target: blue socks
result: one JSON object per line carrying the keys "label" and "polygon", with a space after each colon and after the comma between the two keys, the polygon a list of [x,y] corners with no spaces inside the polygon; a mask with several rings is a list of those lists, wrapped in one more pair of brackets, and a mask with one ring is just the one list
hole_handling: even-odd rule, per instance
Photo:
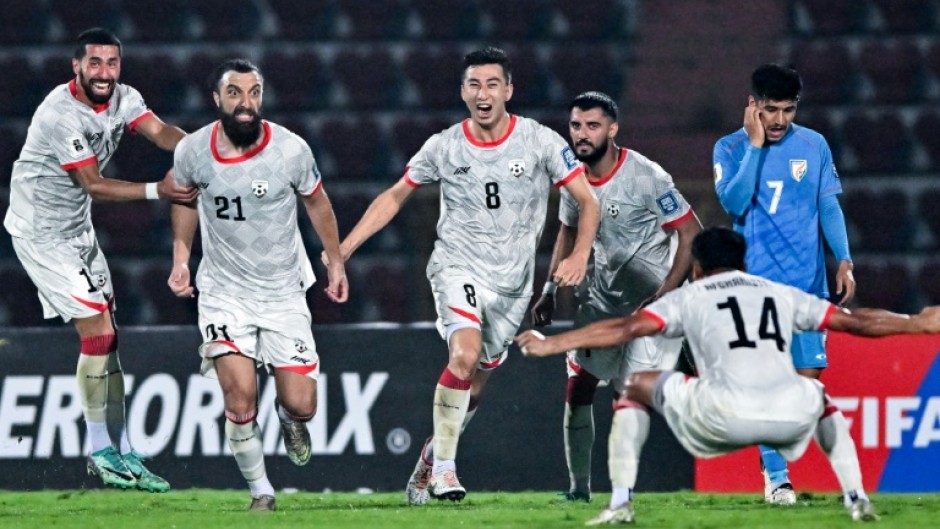
{"label": "blue socks", "polygon": [[763,445],[759,445],[760,452],[763,469],[767,472],[769,480],[773,489],[774,489],[785,483],[789,482],[787,466],[786,460],[773,448]]}

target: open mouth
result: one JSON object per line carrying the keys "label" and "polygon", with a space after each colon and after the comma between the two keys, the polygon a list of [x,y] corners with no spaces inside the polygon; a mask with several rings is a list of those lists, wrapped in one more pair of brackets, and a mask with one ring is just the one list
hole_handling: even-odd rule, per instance
{"label": "open mouth", "polygon": [[110,91],[113,86],[113,81],[93,80],[90,82],[90,86],[97,92],[102,92],[106,93]]}
{"label": "open mouth", "polygon": [[234,118],[235,116],[236,121],[246,123],[251,122],[255,119],[255,114],[249,111],[244,110],[242,111],[238,111],[234,113]]}
{"label": "open mouth", "polygon": [[492,115],[492,105],[486,104],[477,104],[476,108],[481,118],[486,118]]}

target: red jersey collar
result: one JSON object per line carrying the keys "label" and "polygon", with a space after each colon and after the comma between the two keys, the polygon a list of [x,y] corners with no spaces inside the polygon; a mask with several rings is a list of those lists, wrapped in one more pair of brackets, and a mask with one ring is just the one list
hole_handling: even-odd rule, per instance
{"label": "red jersey collar", "polygon": [[484,142],[476,139],[472,134],[470,128],[470,119],[468,118],[463,121],[462,126],[463,131],[466,138],[473,146],[484,148],[491,148],[496,147],[503,143],[511,134],[513,131],[517,121],[517,116],[510,113],[510,121],[507,130],[503,136],[496,140],[491,142]]}
{"label": "red jersey collar", "polygon": [[217,144],[218,129],[220,125],[220,121],[216,121],[213,125],[212,131],[210,137],[210,146],[212,154],[217,162],[227,164],[238,163],[250,159],[262,151],[270,142],[272,135],[272,131],[268,122],[263,120],[262,125],[265,136],[261,143],[256,147],[250,151],[237,157],[223,158],[218,151]]}
{"label": "red jersey collar", "polygon": [[618,161],[609,173],[605,176],[599,179],[587,178],[587,181],[594,187],[600,187],[607,183],[618,171],[622,166],[628,157],[628,150],[620,146],[619,151]]}
{"label": "red jersey collar", "polygon": [[[79,97],[78,89],[76,85],[76,80],[73,78],[68,84],[68,88],[73,97],[81,103],[85,104]],[[110,105],[110,99],[106,102],[98,105],[93,104],[91,107],[96,113],[101,113],[108,109]],[[116,82],[115,85],[116,88]]]}

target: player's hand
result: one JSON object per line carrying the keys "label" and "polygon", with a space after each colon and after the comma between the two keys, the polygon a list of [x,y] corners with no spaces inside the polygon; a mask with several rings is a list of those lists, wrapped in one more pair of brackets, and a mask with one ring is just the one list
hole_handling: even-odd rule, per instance
{"label": "player's hand", "polygon": [[173,175],[172,167],[166,174],[163,180],[157,183],[157,187],[158,195],[162,198],[167,198],[174,201],[188,203],[195,199],[198,195],[198,189],[195,187],[183,187],[178,185],[175,181]]}
{"label": "player's hand", "polygon": [[925,333],[940,333],[940,306],[927,306],[915,317],[919,322]]}
{"label": "player's hand", "polygon": [[530,330],[517,335],[514,339],[524,356],[533,356],[538,357],[545,356],[557,352],[552,349],[551,344],[551,338],[547,338],[538,331]]}
{"label": "player's hand", "polygon": [[551,279],[560,287],[571,286],[577,286],[585,277],[587,265],[587,259],[578,259],[573,256],[569,257],[561,261]]}
{"label": "player's hand", "polygon": [[[343,263],[349,262],[348,261],[351,253],[341,242],[340,247],[340,255],[342,258]],[[328,254],[324,250],[321,254],[321,261],[325,266],[330,267],[330,259]]]}
{"label": "player's hand", "polygon": [[533,324],[538,327],[542,327],[552,323],[553,314],[555,306],[555,296],[552,294],[545,294],[543,293],[531,310],[531,315]]}
{"label": "player's hand", "polygon": [[333,302],[340,303],[346,302],[348,298],[348,280],[345,272],[344,263],[339,262],[328,266],[328,270],[329,284],[325,291],[327,295]]}
{"label": "player's hand", "polygon": [[856,282],[853,275],[853,264],[849,261],[842,260],[839,264],[839,268],[836,277],[836,294],[843,294],[838,306],[845,306],[854,298],[856,287]]}
{"label": "player's hand", "polygon": [[177,297],[190,298],[194,297],[194,289],[190,283],[190,270],[186,264],[175,264],[167,281],[169,287]]}
{"label": "player's hand", "polygon": [[763,147],[765,140],[765,131],[762,123],[760,119],[761,112],[758,103],[751,97],[748,105],[745,110],[744,117],[744,128],[752,145],[759,148]]}

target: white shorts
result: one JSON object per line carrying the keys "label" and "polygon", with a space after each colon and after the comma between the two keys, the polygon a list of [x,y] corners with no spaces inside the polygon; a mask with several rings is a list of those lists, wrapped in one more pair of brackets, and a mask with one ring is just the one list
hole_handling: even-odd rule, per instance
{"label": "white shorts", "polygon": [[59,316],[65,321],[96,316],[109,310],[115,311],[113,289],[109,268],[92,229],[72,238],[64,239],[35,240],[12,237],[13,247],[22,265],[38,290],[38,296],[43,306],[44,318],[49,319]]}
{"label": "white shorts", "polygon": [[[815,432],[819,420],[823,412],[823,386],[814,380],[805,379],[806,383],[813,384],[817,387],[801,388],[809,390],[799,410],[792,407],[786,410],[791,417],[787,420],[772,420],[740,417],[730,413],[734,400],[725,389],[695,377],[689,377],[679,372],[665,372],[656,383],[655,406],[664,417],[677,439],[691,454],[701,458],[716,457],[748,446],[763,444],[775,448],[788,462],[798,459],[805,451]],[[771,404],[766,414],[769,419],[776,415]]]}
{"label": "white shorts", "polygon": [[[618,391],[631,373],[656,370],[673,370],[681,353],[682,338],[667,338],[661,335],[655,335],[630,341],[624,345],[606,348],[581,349],[569,351],[566,364],[569,378],[576,375],[580,370],[584,370],[600,380],[609,380],[614,388]],[[589,304],[581,304],[575,318],[574,327],[579,328],[594,322],[619,316],[605,313]]]}
{"label": "white shorts", "polygon": [[508,349],[526,313],[530,299],[524,297],[512,297],[499,294],[480,284],[464,272],[453,269],[443,269],[430,278],[430,282],[438,316],[436,323],[439,333],[445,340],[449,340],[451,334],[461,328],[475,328],[480,330],[482,335],[482,348],[479,369],[490,370],[502,364],[508,356]]}
{"label": "white shorts", "polygon": [[235,353],[254,359],[259,366],[264,365],[271,371],[275,368],[293,371],[317,380],[320,369],[319,359],[311,329],[311,315],[304,296],[297,296],[287,300],[259,301],[201,293],[198,300],[199,325],[204,341],[198,350],[202,357],[201,374],[216,379],[214,358],[228,354]]}

